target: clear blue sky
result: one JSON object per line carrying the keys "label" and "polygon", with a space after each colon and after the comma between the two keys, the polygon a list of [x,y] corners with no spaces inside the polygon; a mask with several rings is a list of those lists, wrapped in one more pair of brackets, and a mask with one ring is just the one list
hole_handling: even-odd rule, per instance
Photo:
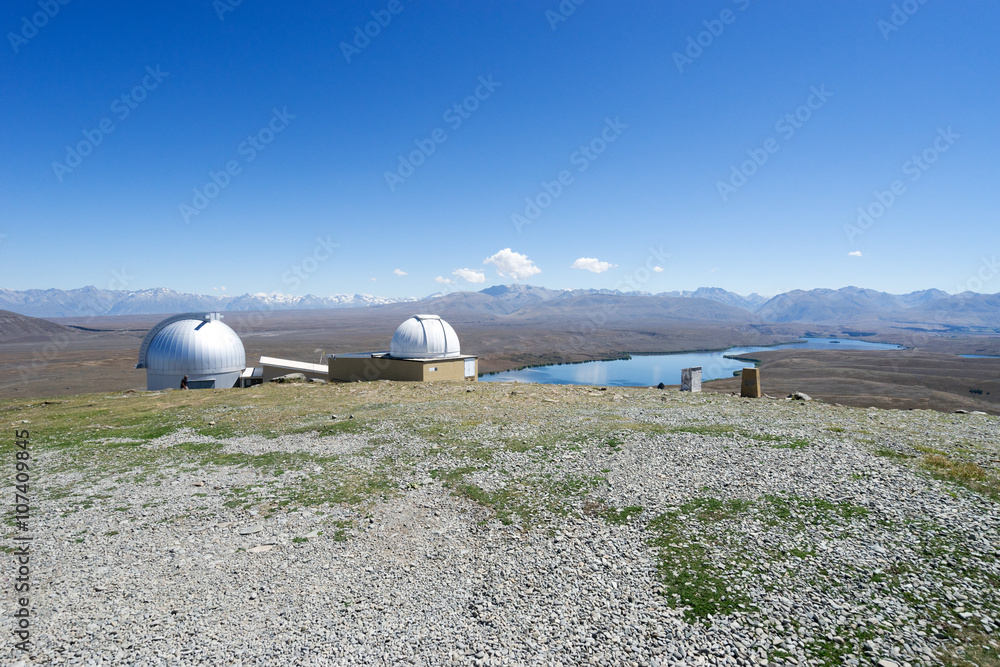
{"label": "clear blue sky", "polygon": [[664,291],[714,285],[745,294],[852,285],[900,293],[930,287],[1000,293],[1000,276],[990,262],[1000,249],[1000,2],[875,0],[656,2],[414,2],[407,0],[330,3],[188,0],[167,3],[10,0],[1,7],[0,203],[0,288],[161,287],[200,293],[372,294],[410,297],[519,281],[555,288],[596,287]]}

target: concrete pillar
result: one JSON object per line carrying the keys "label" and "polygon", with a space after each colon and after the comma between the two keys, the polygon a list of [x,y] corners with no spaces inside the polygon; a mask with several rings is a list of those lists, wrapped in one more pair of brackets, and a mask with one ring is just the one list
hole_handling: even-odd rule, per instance
{"label": "concrete pillar", "polygon": [[741,389],[741,397],[758,398],[762,398],[759,370],[758,368],[743,368],[741,375],[742,380]]}
{"label": "concrete pillar", "polygon": [[681,374],[681,391],[701,392],[702,367],[693,367],[691,368],[682,369]]}

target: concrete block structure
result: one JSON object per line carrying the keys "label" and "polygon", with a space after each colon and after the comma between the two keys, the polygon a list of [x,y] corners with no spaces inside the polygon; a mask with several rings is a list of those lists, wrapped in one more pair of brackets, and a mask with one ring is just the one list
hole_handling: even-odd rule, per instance
{"label": "concrete block structure", "polygon": [[373,381],[379,379],[405,381],[464,380],[478,380],[478,359],[474,356],[461,354],[458,337],[453,328],[437,315],[415,315],[402,323],[393,335],[389,352],[371,352],[328,355],[328,380],[339,382]]}
{"label": "concrete block structure", "polygon": [[762,398],[759,369],[755,367],[748,367],[743,369],[741,376],[741,397],[758,398]]}
{"label": "concrete block structure", "polygon": [[681,374],[681,391],[700,392],[702,383],[702,367],[693,367],[691,368],[682,369]]}

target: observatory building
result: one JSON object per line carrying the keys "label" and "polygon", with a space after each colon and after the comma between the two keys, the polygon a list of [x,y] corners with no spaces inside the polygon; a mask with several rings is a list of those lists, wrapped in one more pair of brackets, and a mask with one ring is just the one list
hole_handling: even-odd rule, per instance
{"label": "observatory building", "polygon": [[389,380],[418,381],[478,379],[478,361],[476,357],[462,354],[457,334],[451,326],[437,315],[423,314],[413,316],[399,325],[392,338],[389,352],[376,352],[328,355],[329,380],[344,382],[358,381]]}
{"label": "observatory building", "polygon": [[173,316],[163,320],[150,329],[142,342],[135,368],[147,370],[147,390],[178,389],[184,376],[188,377],[189,389],[208,388],[231,388],[238,382],[246,367],[244,347],[238,335],[228,326],[222,322],[220,313],[187,313]]}

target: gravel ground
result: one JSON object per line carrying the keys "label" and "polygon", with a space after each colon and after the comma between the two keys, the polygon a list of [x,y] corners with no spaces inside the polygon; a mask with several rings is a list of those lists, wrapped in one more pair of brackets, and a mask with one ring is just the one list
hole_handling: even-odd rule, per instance
{"label": "gravel ground", "polygon": [[[1000,511],[996,500],[933,474],[935,457],[974,465],[996,479],[1000,420],[989,416],[854,409],[803,401],[761,400],[637,389],[458,385],[437,387],[424,415],[419,403],[392,406],[394,387],[380,389],[388,406],[356,432],[212,437],[186,427],[136,444],[98,432],[80,447],[37,448],[34,461],[44,488],[32,526],[32,649],[27,655],[5,644],[7,664],[473,664],[725,665],[810,664],[882,665],[997,664],[1000,630]],[[83,447],[121,450],[110,471],[81,455]],[[4,568],[5,590],[13,590],[13,565]],[[5,613],[8,638],[14,620]]]}

